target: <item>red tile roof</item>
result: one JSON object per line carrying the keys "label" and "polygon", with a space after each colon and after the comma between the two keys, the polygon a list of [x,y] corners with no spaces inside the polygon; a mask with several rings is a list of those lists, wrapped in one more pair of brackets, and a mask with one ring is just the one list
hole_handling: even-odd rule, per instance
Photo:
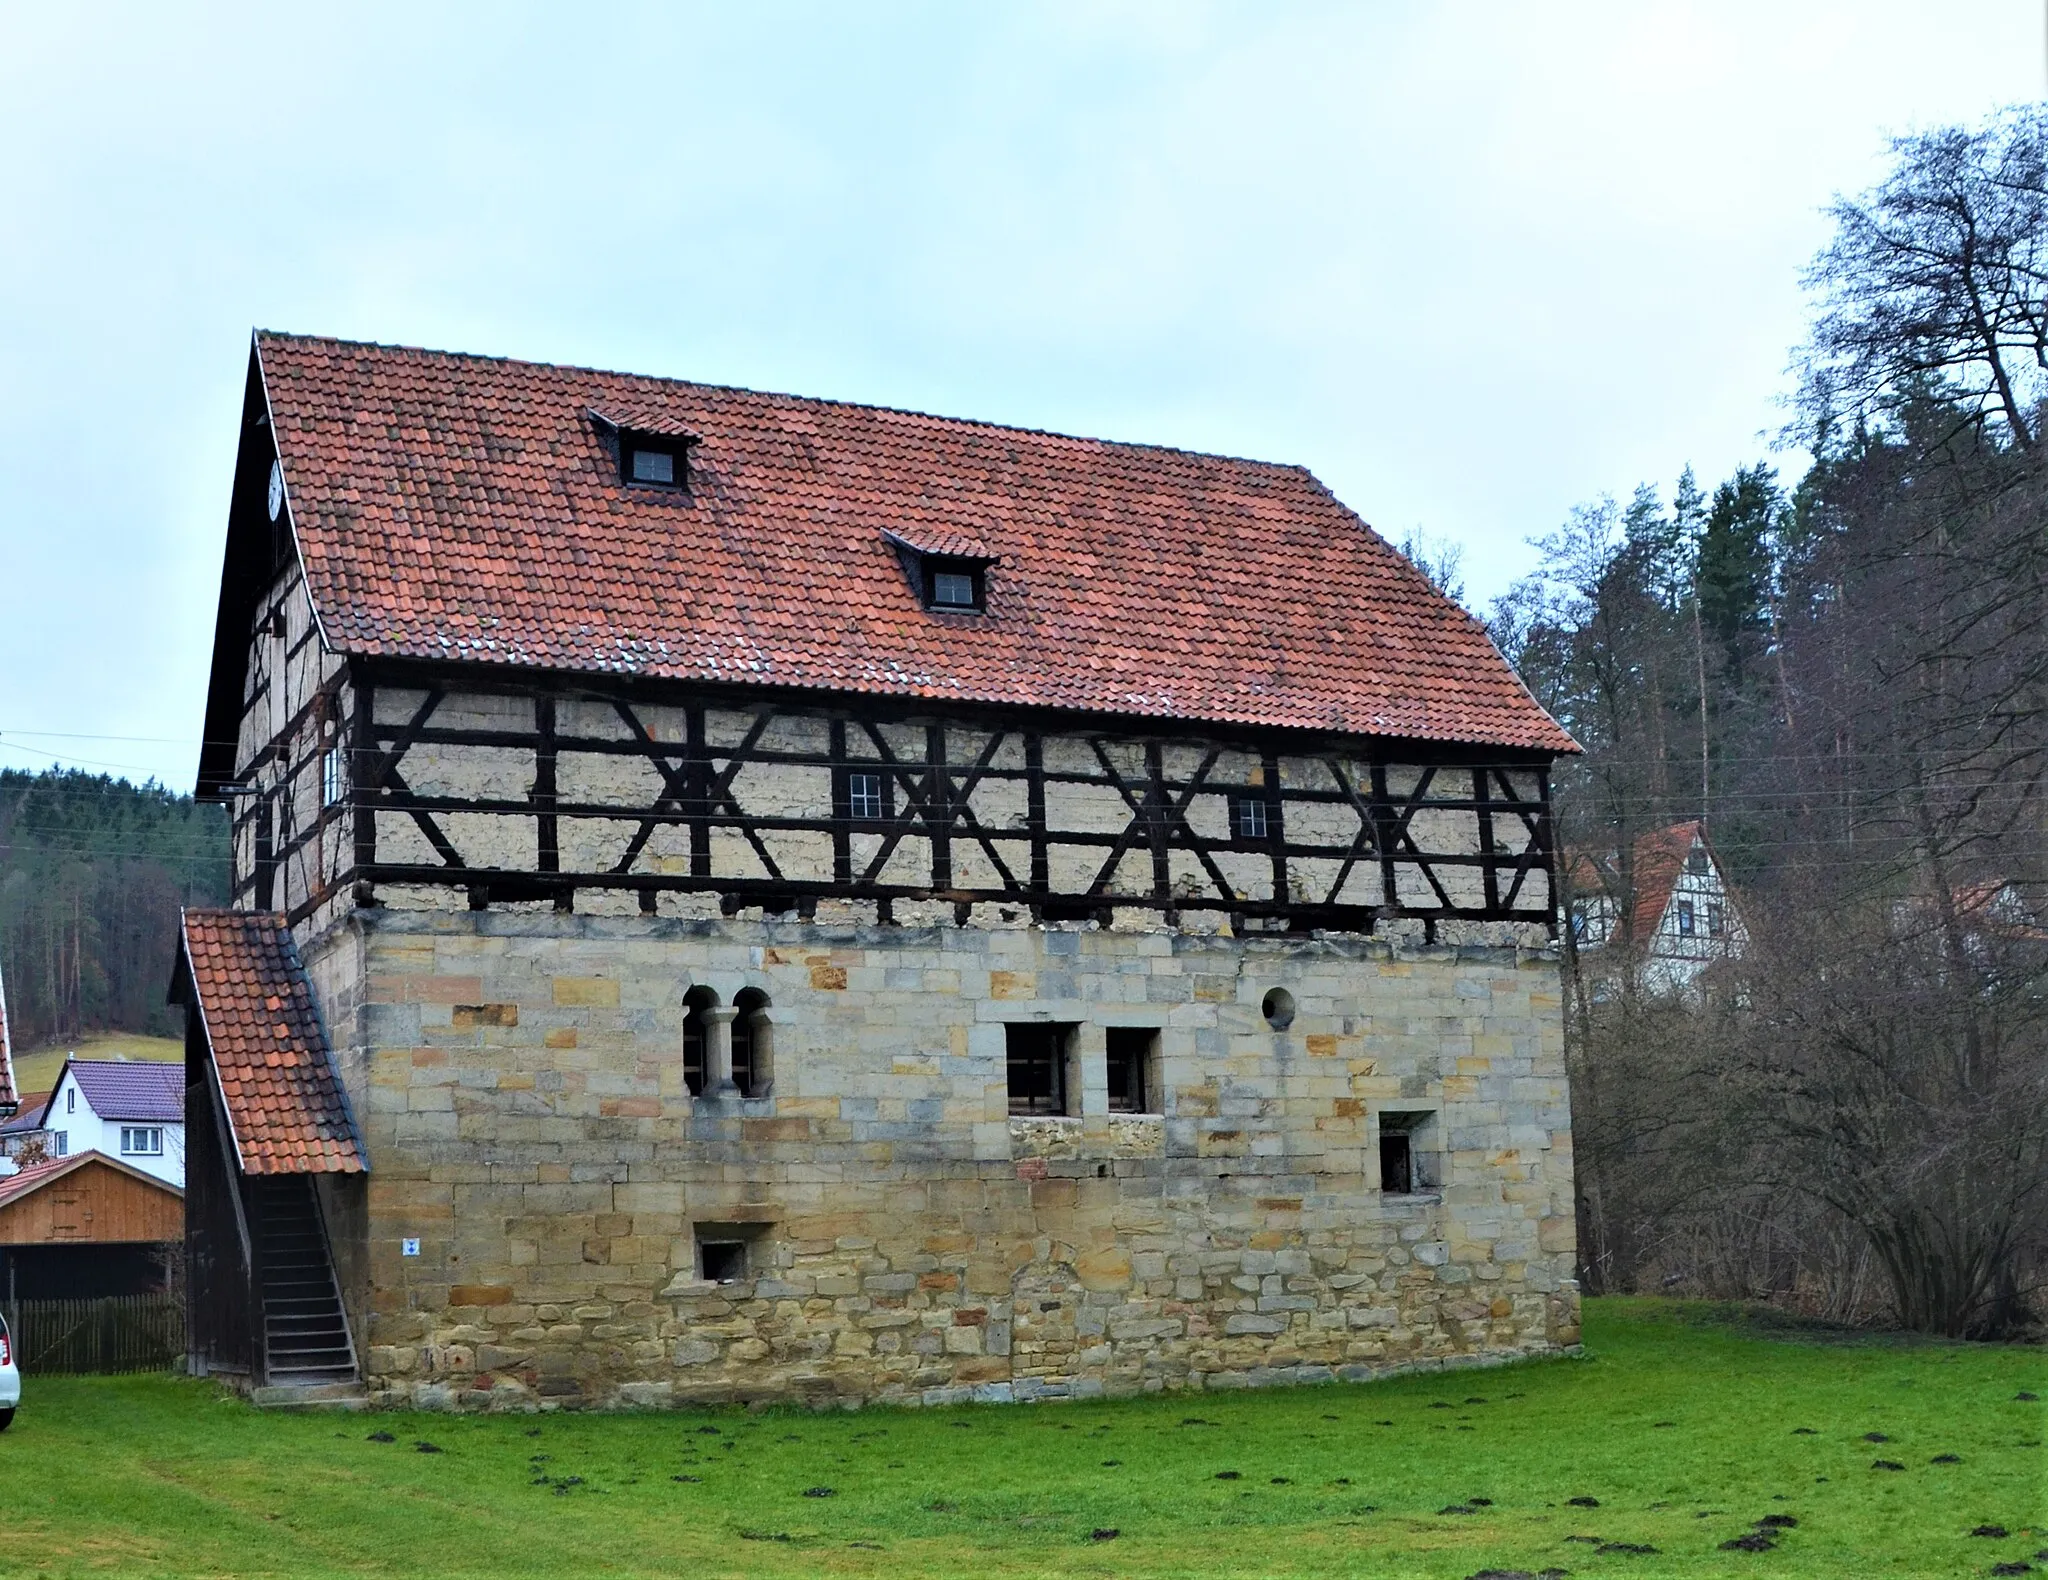
{"label": "red tile roof", "polygon": [[180,1188],[93,1148],[78,1153],[25,1166],[12,1175],[0,1176],[0,1207],[6,1206],[89,1163],[97,1163],[113,1168],[176,1196],[184,1196]]}
{"label": "red tile roof", "polygon": [[275,914],[191,909],[184,913],[183,982],[198,1008],[244,1173],[365,1172],[366,1162],[326,1042],[311,989],[284,918]]}
{"label": "red tile roof", "polygon": [[[1479,627],[1304,469],[1149,446],[1120,444],[821,400],[555,366],[259,332],[255,345],[310,590],[327,639],[343,652],[1287,727],[1567,752],[1574,744],[1521,685]],[[916,543],[983,545],[996,558],[985,616],[931,614],[919,605],[885,532]],[[688,493],[624,487],[598,415],[644,429],[695,436]]]}
{"label": "red tile roof", "polygon": [[19,1102],[11,1056],[11,1046],[7,1018],[4,979],[0,979],[0,1110],[5,1110]]}
{"label": "red tile roof", "polygon": [[1635,894],[1633,937],[1646,941],[1656,933],[1688,854],[1702,834],[1702,824],[1695,819],[1642,835],[1635,843],[1633,859]]}

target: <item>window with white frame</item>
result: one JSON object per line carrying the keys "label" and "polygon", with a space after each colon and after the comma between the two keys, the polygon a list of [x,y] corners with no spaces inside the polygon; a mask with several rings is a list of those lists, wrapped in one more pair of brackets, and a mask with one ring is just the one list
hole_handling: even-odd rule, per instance
{"label": "window with white frame", "polygon": [[163,1151],[163,1129],[159,1126],[122,1126],[120,1134],[120,1149],[123,1155],[138,1156],[160,1156]]}
{"label": "window with white frame", "polygon": [[348,779],[346,749],[338,745],[329,748],[322,756],[322,806],[328,808],[343,804],[348,796]]}
{"label": "window with white frame", "polygon": [[887,817],[884,778],[880,773],[855,771],[847,773],[846,782],[847,815],[853,820],[878,821]]}

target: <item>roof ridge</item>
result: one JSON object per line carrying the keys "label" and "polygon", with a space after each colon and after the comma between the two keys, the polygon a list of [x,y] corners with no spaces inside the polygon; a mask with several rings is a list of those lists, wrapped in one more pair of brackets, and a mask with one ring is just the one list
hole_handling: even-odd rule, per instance
{"label": "roof ridge", "polygon": [[459,351],[401,343],[307,334],[258,327],[251,332],[255,338],[399,353],[454,362],[486,363],[551,371],[631,379],[810,406],[905,417],[956,427],[1052,439],[1074,444],[1093,445],[1226,462],[1315,476],[1306,464],[1137,440],[1116,439],[1024,424],[958,416],[923,409],[676,377],[572,362],[549,362],[526,357]]}

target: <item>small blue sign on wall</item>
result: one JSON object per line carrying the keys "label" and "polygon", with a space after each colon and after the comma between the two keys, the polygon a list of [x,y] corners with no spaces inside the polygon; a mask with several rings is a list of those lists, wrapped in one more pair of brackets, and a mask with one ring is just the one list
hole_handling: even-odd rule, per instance
{"label": "small blue sign on wall", "polygon": [[416,1257],[420,1255],[420,1240],[416,1238],[405,1238],[401,1240],[402,1256],[407,1257]]}

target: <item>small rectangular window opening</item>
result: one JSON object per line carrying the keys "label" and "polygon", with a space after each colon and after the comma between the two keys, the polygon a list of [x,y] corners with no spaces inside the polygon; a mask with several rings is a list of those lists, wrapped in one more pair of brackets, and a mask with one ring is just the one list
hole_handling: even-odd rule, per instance
{"label": "small rectangular window opening", "polygon": [[1436,1188],[1435,1160],[1430,1147],[1434,1115],[1427,1112],[1382,1112],[1379,1117],[1379,1155],[1382,1193],[1393,1195],[1406,1195],[1426,1192]]}
{"label": "small rectangular window opening", "polygon": [[747,1275],[747,1247],[745,1241],[699,1241],[700,1275],[706,1281],[722,1284],[743,1282]]}
{"label": "small rectangular window opening", "polygon": [[850,819],[877,821],[886,817],[883,777],[880,773],[852,772],[847,775],[847,808]]}
{"label": "small rectangular window opening", "polygon": [[1723,933],[1725,925],[1725,914],[1723,906],[1719,903],[1709,902],[1707,909],[1707,932],[1709,936],[1718,937]]}
{"label": "small rectangular window opening", "polygon": [[1151,1028],[1109,1027],[1106,1031],[1106,1068],[1110,1112],[1151,1113],[1159,1111],[1150,1096],[1156,1089],[1156,1054],[1159,1033]]}
{"label": "small rectangular window opening", "polygon": [[1013,1115],[1059,1115],[1068,1113],[1067,1054],[1069,1026],[1031,1022],[1006,1026],[1007,1054],[1008,1112]]}
{"label": "small rectangular window opening", "polygon": [[322,806],[328,808],[338,806],[347,799],[347,761],[345,748],[334,746],[325,751],[322,761]]}
{"label": "small rectangular window opening", "polygon": [[934,571],[932,578],[932,600],[935,606],[950,608],[969,609],[977,607],[973,577],[965,572]]}
{"label": "small rectangular window opening", "polygon": [[1709,869],[1708,855],[1704,849],[1696,847],[1688,853],[1687,870],[1693,875],[1705,875]]}
{"label": "small rectangular window opening", "polygon": [[1695,914],[1693,902],[1681,899],[1677,905],[1677,930],[1680,937],[1691,937],[1695,935]]}
{"label": "small rectangular window opening", "polygon": [[678,480],[675,454],[670,451],[642,448],[631,448],[629,474],[633,482],[673,487]]}
{"label": "small rectangular window opening", "polygon": [[1246,840],[1263,840],[1269,837],[1268,808],[1263,797],[1240,796],[1233,798],[1233,826],[1236,837]]}
{"label": "small rectangular window opening", "polygon": [[1381,1191],[1387,1194],[1411,1194],[1413,1189],[1412,1155],[1409,1135],[1404,1132],[1383,1132],[1380,1141]]}

